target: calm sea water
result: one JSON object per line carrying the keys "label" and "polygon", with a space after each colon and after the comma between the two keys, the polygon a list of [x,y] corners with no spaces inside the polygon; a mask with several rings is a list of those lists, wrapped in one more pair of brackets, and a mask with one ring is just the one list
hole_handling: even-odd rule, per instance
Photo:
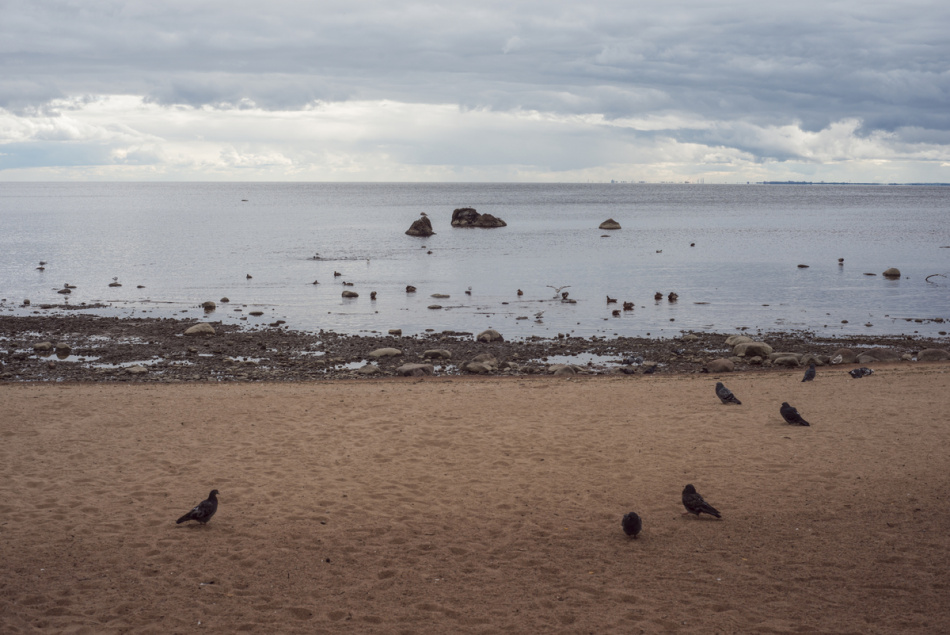
{"label": "calm sea water", "polygon": [[[950,187],[582,184],[384,184],[0,183],[0,312],[13,315],[30,313],[43,303],[63,303],[62,285],[75,285],[68,304],[108,303],[96,315],[198,317],[200,302],[228,297],[230,304],[219,304],[211,319],[252,325],[284,320],[290,328],[355,333],[401,328],[406,335],[430,329],[476,332],[493,327],[509,338],[559,334],[677,336],[681,331],[810,330],[831,336],[917,333],[933,337],[950,326],[930,321],[935,317],[950,321],[950,279],[929,274],[950,274],[950,222]],[[452,229],[452,209],[465,206],[503,218],[509,226],[497,229]],[[404,231],[424,211],[438,234],[425,239],[406,236]],[[888,267],[899,267],[903,278],[891,281],[879,275]],[[618,232],[597,229],[609,217],[623,225]],[[554,287],[563,288],[577,304],[556,301]],[[611,316],[624,300],[635,302],[635,310]],[[360,293],[357,299],[342,299],[344,288]],[[665,299],[672,290],[680,297],[674,305]],[[115,277],[123,286],[108,287]]]}

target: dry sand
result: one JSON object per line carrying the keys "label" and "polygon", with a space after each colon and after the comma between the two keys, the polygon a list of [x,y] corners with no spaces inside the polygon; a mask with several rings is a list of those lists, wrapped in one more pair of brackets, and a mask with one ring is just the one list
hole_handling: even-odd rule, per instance
{"label": "dry sand", "polygon": [[[801,372],[734,374],[722,378],[744,403],[725,407],[712,395],[716,375],[600,378],[430,379],[282,384],[99,385],[0,385],[0,632],[141,633],[209,632],[392,633],[587,632],[946,632],[950,619],[950,364],[902,364],[855,381],[842,369],[821,369],[815,383],[800,383]],[[682,516],[681,489],[690,482],[723,513],[723,520]],[[207,526],[173,522],[215,488],[220,490],[220,510]],[[785,426],[777,413],[782,400],[797,405],[813,427]],[[631,509],[642,514],[645,529],[636,541],[621,533],[620,518]]]}

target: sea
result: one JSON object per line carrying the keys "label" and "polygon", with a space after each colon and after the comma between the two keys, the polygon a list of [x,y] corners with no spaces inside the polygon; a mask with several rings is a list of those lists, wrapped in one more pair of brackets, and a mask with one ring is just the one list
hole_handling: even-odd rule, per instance
{"label": "sea", "polygon": [[[748,333],[803,330],[824,337],[899,335],[944,336],[950,323],[950,187],[890,185],[395,183],[4,183],[0,183],[0,315],[82,313],[122,317],[169,317],[273,328],[364,334],[400,329],[404,335],[449,331],[475,334],[491,327],[508,339],[571,336],[674,338],[685,332]],[[452,228],[452,211],[464,206],[504,219],[506,228]],[[437,233],[423,239],[404,232],[424,213]],[[620,230],[598,229],[607,218],[619,222]],[[898,279],[881,275],[892,266],[901,270]],[[200,308],[208,300],[217,305],[211,313]]]}

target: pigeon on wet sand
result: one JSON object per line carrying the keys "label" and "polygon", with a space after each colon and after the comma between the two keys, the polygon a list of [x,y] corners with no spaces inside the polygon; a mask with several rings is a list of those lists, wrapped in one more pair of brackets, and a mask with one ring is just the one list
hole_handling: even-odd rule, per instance
{"label": "pigeon on wet sand", "polygon": [[790,406],[787,402],[783,402],[780,409],[780,412],[783,418],[788,424],[804,426],[810,426],[809,422],[803,419],[795,407]]}
{"label": "pigeon on wet sand", "polygon": [[688,513],[698,516],[702,513],[711,515],[717,518],[721,518],[720,512],[707,503],[703,498],[696,490],[692,484],[685,485],[682,495],[682,502]]}
{"label": "pigeon on wet sand", "polygon": [[177,520],[175,524],[180,524],[189,520],[194,520],[203,525],[207,523],[216,512],[218,504],[217,496],[219,491],[215,489],[210,492],[207,499],[201,502],[190,511]]}
{"label": "pigeon on wet sand", "polygon": [[864,367],[859,368],[848,371],[852,378],[861,378],[873,374],[874,370]]}
{"label": "pigeon on wet sand", "polygon": [[642,529],[642,521],[638,514],[634,512],[629,512],[622,518],[622,527],[625,534],[630,537],[637,538]]}
{"label": "pigeon on wet sand", "polygon": [[736,398],[732,391],[725,387],[721,382],[717,382],[715,389],[716,394],[723,404],[733,403],[737,405],[741,405],[741,401]]}
{"label": "pigeon on wet sand", "polygon": [[811,381],[815,379],[816,375],[815,363],[812,363],[806,371],[802,382]]}

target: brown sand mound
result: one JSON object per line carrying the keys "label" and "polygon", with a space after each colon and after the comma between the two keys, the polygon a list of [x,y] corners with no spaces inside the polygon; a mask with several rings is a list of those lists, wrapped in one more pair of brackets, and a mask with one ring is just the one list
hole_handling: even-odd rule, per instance
{"label": "brown sand mound", "polygon": [[[836,368],[803,385],[799,372],[724,376],[743,406],[723,406],[712,392],[717,376],[626,377],[593,379],[402,380],[312,384],[148,385],[1,385],[0,395],[0,633],[243,632],[357,633],[508,632],[937,632],[950,623],[950,513],[945,500],[950,487],[950,364],[882,368],[870,377],[855,381]],[[681,516],[680,492],[688,482],[724,514],[722,520]],[[173,522],[215,488],[220,490],[218,513],[206,527]],[[813,427],[784,426],[777,409],[783,400],[797,407]],[[624,536],[619,521],[627,510],[641,514],[645,528],[637,541]]]}

